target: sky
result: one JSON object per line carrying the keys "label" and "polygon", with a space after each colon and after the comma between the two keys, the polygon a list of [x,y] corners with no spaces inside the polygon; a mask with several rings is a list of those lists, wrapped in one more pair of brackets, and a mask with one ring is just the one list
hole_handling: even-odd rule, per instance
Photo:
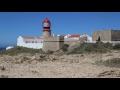
{"label": "sky", "polygon": [[51,23],[51,33],[54,34],[82,34],[86,33],[91,36],[92,36],[92,32],[96,30],[104,30],[102,29],[112,30],[110,29],[120,30],[120,12],[0,12],[0,47],[4,46],[8,46],[17,45],[17,38],[20,36],[31,36],[38,37],[42,36],[42,29],[43,31],[42,23],[45,19],[47,16]]}

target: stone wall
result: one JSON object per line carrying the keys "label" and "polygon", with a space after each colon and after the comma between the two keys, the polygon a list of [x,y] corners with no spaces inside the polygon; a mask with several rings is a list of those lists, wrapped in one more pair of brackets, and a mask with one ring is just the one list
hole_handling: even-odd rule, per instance
{"label": "stone wall", "polygon": [[64,44],[66,44],[70,45],[77,42],[78,41],[64,41]]}
{"label": "stone wall", "polygon": [[45,52],[49,50],[51,51],[55,51],[59,50],[64,43],[64,37],[59,36],[56,36],[52,37],[44,38],[43,47],[43,51],[45,51]]}
{"label": "stone wall", "polygon": [[98,31],[94,31],[92,34],[92,41],[94,41],[98,40],[99,36],[100,38],[100,40],[103,41],[111,41],[111,30],[102,30]]}
{"label": "stone wall", "polygon": [[87,36],[82,36],[84,37],[80,37],[79,40],[75,40],[71,41],[73,40],[68,41],[64,41],[64,44],[66,44],[70,45],[74,43],[81,42],[82,43],[86,41],[87,41]]}
{"label": "stone wall", "polygon": [[87,36],[83,36],[82,38],[81,36],[79,41],[82,43],[86,41],[87,41]]}
{"label": "stone wall", "polygon": [[47,30],[43,30],[43,37],[47,37],[51,36],[51,30],[45,31]]}
{"label": "stone wall", "polygon": [[120,30],[111,30],[111,40],[114,41],[120,41]]}

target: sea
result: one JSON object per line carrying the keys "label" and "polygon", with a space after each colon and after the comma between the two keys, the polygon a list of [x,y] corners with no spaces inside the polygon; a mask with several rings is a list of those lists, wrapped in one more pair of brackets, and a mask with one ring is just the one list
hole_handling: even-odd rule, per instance
{"label": "sea", "polygon": [[6,50],[6,47],[0,47],[0,52],[2,50]]}

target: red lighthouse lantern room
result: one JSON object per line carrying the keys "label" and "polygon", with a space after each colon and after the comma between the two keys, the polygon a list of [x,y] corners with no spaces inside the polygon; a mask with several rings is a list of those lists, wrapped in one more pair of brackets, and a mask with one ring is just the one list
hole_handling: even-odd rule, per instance
{"label": "red lighthouse lantern room", "polygon": [[50,30],[51,24],[50,20],[47,18],[43,21],[42,27],[43,25],[43,30]]}

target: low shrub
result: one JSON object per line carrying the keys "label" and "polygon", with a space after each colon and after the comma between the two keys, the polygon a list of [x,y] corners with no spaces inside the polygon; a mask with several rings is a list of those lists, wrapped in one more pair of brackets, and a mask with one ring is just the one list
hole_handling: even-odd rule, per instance
{"label": "low shrub", "polygon": [[109,59],[105,61],[96,61],[95,64],[100,65],[102,65],[110,67],[119,67],[120,69],[120,58],[111,58],[113,59]]}
{"label": "low shrub", "polygon": [[113,49],[118,50],[120,50],[120,44],[115,44],[113,47]]}
{"label": "low shrub", "polygon": [[69,53],[70,54],[76,54],[89,53],[104,53],[110,51],[113,47],[111,43],[108,43],[99,42],[95,43],[81,43],[79,47],[75,48],[74,50]]}
{"label": "low shrub", "polygon": [[5,50],[0,51],[0,54],[12,55],[16,55],[20,53],[32,53],[30,54],[38,53],[42,53],[40,54],[45,53],[41,50],[43,49],[35,49],[23,47],[17,46],[11,49]]}

